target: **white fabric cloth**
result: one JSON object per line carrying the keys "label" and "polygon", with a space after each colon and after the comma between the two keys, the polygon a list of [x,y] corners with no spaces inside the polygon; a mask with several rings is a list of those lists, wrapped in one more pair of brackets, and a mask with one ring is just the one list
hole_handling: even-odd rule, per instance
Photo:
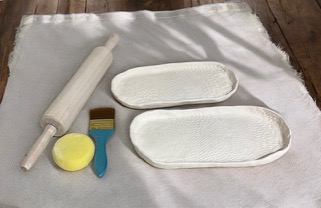
{"label": "white fabric cloth", "polygon": [[[228,3],[226,4],[208,5],[175,11],[153,12],[148,11],[130,12],[117,12],[98,15],[87,14],[29,16],[24,17],[17,35],[15,48],[10,61],[11,73],[0,111],[0,207],[206,207],[321,207],[321,173],[320,169],[321,155],[321,121],[320,112],[299,78],[294,72],[284,52],[272,44],[263,26],[245,3]],[[144,111],[130,109],[123,106],[114,99],[109,88],[113,76],[133,67],[189,61],[216,61],[225,64],[237,74],[240,84],[236,93],[228,100],[218,104],[208,104],[179,107],[175,109],[225,105],[249,105],[262,106],[275,110],[285,118],[292,132],[292,144],[287,154],[272,163],[263,166],[243,168],[216,168],[165,170],[154,168],[138,157],[129,138],[129,126],[133,118]],[[22,171],[19,166],[24,156],[41,132],[39,121],[41,116],[93,48],[104,43],[112,33],[119,33],[120,43],[113,51],[114,61],[109,70],[73,124],[69,132],[87,133],[89,118],[89,109],[97,107],[114,107],[116,111],[116,132],[107,144],[109,167],[104,178],[97,178],[90,166],[78,172],[66,172],[59,169],[52,163],[51,150],[56,139],[53,139],[34,167],[28,172]]]}

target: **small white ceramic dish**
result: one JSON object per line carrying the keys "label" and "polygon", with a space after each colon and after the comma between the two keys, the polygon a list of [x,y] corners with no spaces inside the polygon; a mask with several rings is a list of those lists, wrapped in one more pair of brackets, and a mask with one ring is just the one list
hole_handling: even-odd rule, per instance
{"label": "small white ceramic dish", "polygon": [[139,115],[134,119],[130,127],[130,136],[133,144],[138,154],[146,161],[153,166],[166,169],[181,168],[222,167],[235,167],[254,166],[269,163],[279,158],[286,153],[290,146],[291,133],[289,128],[283,118],[275,112],[266,108],[251,106],[228,106],[224,107],[216,107],[186,110],[155,110],[146,112]]}
{"label": "small white ceramic dish", "polygon": [[142,109],[157,108],[175,106],[189,104],[212,103],[223,101],[229,98],[236,90],[238,86],[238,79],[234,73],[221,63],[213,62],[187,62],[185,63],[176,63],[141,67],[130,69],[118,75],[112,80],[111,89],[115,98],[124,105],[131,108]]}

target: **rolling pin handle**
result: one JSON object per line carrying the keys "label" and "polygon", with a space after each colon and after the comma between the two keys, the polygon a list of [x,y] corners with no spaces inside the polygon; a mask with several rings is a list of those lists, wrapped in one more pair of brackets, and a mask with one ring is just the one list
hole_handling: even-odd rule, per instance
{"label": "rolling pin handle", "polygon": [[41,154],[48,144],[51,138],[56,134],[57,130],[53,125],[46,125],[44,128],[42,133],[34,144],[29,152],[26,156],[21,164],[21,168],[26,171],[30,169],[35,163]]}
{"label": "rolling pin handle", "polygon": [[112,34],[110,38],[108,40],[105,45],[106,48],[110,51],[116,46],[119,40],[119,36],[116,34]]}

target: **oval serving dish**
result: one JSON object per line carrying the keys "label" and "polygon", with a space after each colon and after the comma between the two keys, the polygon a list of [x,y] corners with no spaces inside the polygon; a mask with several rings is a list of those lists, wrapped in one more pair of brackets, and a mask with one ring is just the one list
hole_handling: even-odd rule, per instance
{"label": "oval serving dish", "polygon": [[216,107],[186,110],[155,110],[146,112],[135,117],[130,127],[130,134],[131,140],[138,154],[147,162],[155,167],[168,169],[181,168],[222,167],[235,167],[254,166],[269,163],[279,158],[286,153],[290,146],[291,133],[289,128],[283,118],[275,112],[266,108],[251,106],[227,106],[225,107]]}
{"label": "oval serving dish", "polygon": [[183,105],[188,104],[213,103],[223,101],[229,98],[236,90],[238,86],[238,80],[235,74],[224,65],[217,62],[188,62],[184,63],[177,63],[140,67],[130,69],[116,76],[112,81],[111,89],[115,98],[124,105],[131,108],[140,109],[145,109],[166,107]]}

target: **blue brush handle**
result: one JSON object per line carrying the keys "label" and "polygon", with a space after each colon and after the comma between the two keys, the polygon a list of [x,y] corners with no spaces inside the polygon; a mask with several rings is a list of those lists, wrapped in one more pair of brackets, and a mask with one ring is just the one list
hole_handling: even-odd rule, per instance
{"label": "blue brush handle", "polygon": [[89,130],[89,135],[94,139],[95,143],[95,152],[93,164],[95,174],[99,177],[101,177],[105,174],[107,167],[107,160],[106,147],[106,143],[111,136],[114,132],[114,130],[110,129],[95,129],[93,130]]}

